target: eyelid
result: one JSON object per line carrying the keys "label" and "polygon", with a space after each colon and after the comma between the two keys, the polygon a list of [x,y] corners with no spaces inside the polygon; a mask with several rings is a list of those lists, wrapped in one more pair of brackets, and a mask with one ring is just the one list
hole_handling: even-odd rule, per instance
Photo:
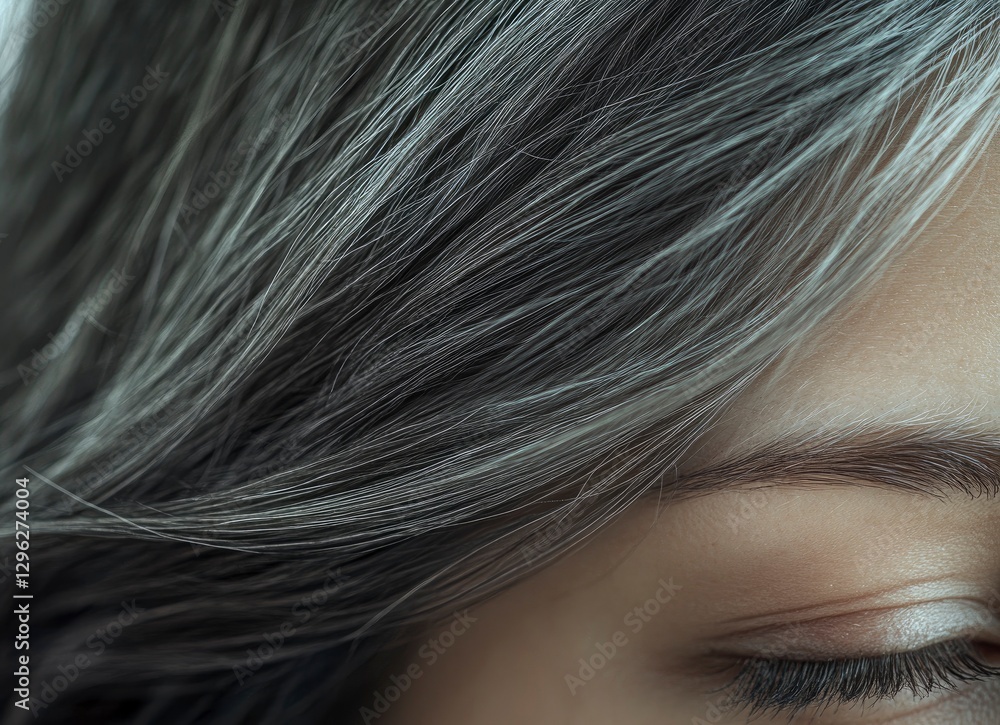
{"label": "eyelid", "polygon": [[711,654],[722,654],[726,656],[812,660],[863,658],[913,650],[951,639],[970,637],[991,642],[1000,646],[1000,619],[992,608],[977,600],[962,598],[952,598],[916,603],[905,606],[855,612],[757,628],[741,634],[727,636],[723,645],[711,648]]}
{"label": "eyelid", "polygon": [[[964,639],[944,641],[919,650],[891,654],[873,658],[817,661],[797,661],[777,659],[748,659],[737,662],[739,670],[726,685],[712,692],[726,692],[732,706],[751,715],[769,712],[788,715],[790,720],[798,714],[817,707],[821,712],[830,707],[865,705],[887,702],[906,690],[919,701],[935,696],[931,704],[937,704],[958,695],[964,684],[996,679],[1000,674],[1000,666],[984,661],[974,643]],[[911,715],[916,711],[908,708],[897,715]]]}

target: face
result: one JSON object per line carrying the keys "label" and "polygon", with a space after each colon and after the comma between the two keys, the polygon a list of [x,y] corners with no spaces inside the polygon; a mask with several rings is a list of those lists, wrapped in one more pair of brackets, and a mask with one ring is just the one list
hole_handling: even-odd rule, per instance
{"label": "face", "polygon": [[[361,720],[386,725],[421,723],[440,725],[646,725],[749,722],[752,708],[740,696],[776,699],[790,704],[809,697],[829,704],[763,708],[752,722],[887,723],[906,725],[1000,722],[1000,677],[969,681],[977,667],[1000,665],[1000,503],[991,495],[973,497],[941,484],[935,496],[881,484],[838,469],[838,476],[773,475],[677,502],[639,501],[586,546],[423,638],[389,673],[406,691],[400,694],[388,679]],[[698,472],[770,442],[822,431],[844,431],[860,423],[889,427],[923,422],[934,427],[973,422],[1000,438],[1000,151],[995,143],[939,214],[873,290],[834,320],[783,368],[762,377],[699,444],[681,470]],[[837,687],[872,694],[909,664],[919,672],[936,668],[954,672],[950,687],[934,679],[929,693],[898,687],[892,696],[838,704]],[[928,482],[941,477],[932,457],[911,464],[911,479]]]}

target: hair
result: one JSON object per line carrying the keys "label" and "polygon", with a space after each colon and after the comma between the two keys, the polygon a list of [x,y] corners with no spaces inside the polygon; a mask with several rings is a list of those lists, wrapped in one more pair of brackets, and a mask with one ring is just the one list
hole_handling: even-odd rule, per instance
{"label": "hair", "polygon": [[[669,496],[679,484],[669,472],[740,391],[866,290],[937,211],[991,136],[1000,115],[997,9],[981,0],[622,0],[429,2],[197,0],[92,3],[44,0],[19,19],[25,40],[0,123],[0,265],[8,274],[0,292],[3,534],[13,562],[17,477],[30,480],[30,650],[31,697],[43,723],[323,722],[352,715],[352,696],[378,673],[376,663],[413,633],[509,586],[577,545],[641,496]],[[27,717],[8,688],[2,724]],[[12,633],[18,622],[9,606],[0,617]],[[2,588],[17,594],[8,563]]]}

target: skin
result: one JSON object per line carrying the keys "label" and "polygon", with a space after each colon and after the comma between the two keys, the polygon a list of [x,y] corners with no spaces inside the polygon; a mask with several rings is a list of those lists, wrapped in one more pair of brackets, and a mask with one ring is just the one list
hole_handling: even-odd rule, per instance
{"label": "skin", "polygon": [[[415,646],[389,672],[399,674],[415,663],[421,674],[376,722],[380,725],[431,723],[438,725],[568,725],[748,722],[746,713],[727,708],[724,697],[708,692],[729,680],[705,672],[705,648],[720,645],[765,655],[809,651],[861,656],[883,652],[899,633],[917,627],[916,637],[946,638],[950,628],[968,619],[989,642],[1000,642],[1000,501],[952,496],[943,501],[872,487],[810,484],[758,492],[730,491],[657,507],[646,500],[635,505],[586,546],[469,612],[477,619],[431,665]],[[870,419],[905,421],[928,415],[971,415],[1000,427],[1000,235],[1000,143],[994,142],[942,211],[869,294],[837,316],[779,376],[765,375],[746,392],[699,445],[685,466],[695,468],[754,441],[838,420]],[[1000,688],[993,679],[919,701],[906,694],[873,707],[803,714],[795,723],[983,723],[1000,721]],[[615,651],[587,680],[580,661],[611,651]],[[753,721],[788,722],[787,714]]]}

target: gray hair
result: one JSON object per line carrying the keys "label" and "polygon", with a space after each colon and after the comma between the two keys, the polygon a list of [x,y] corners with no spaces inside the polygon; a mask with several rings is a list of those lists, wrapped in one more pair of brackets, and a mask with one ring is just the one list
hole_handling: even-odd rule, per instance
{"label": "gray hair", "polygon": [[[864,292],[940,206],[993,133],[1000,108],[996,4],[974,0],[812,0],[365,2],[44,2],[56,9],[28,40],[2,122],[0,213],[2,288],[2,404],[3,534],[14,541],[14,477],[30,478],[32,687],[55,681],[81,652],[93,661],[41,710],[46,722],[320,722],[346,705],[376,656],[422,627],[500,590],[570,549],[640,497],[670,495],[673,468],[689,446],[766,366],[785,358],[836,309]],[[97,656],[87,643],[128,604],[137,619]],[[237,674],[267,635],[270,651],[248,681]],[[16,723],[18,708],[7,706],[0,723]]]}

